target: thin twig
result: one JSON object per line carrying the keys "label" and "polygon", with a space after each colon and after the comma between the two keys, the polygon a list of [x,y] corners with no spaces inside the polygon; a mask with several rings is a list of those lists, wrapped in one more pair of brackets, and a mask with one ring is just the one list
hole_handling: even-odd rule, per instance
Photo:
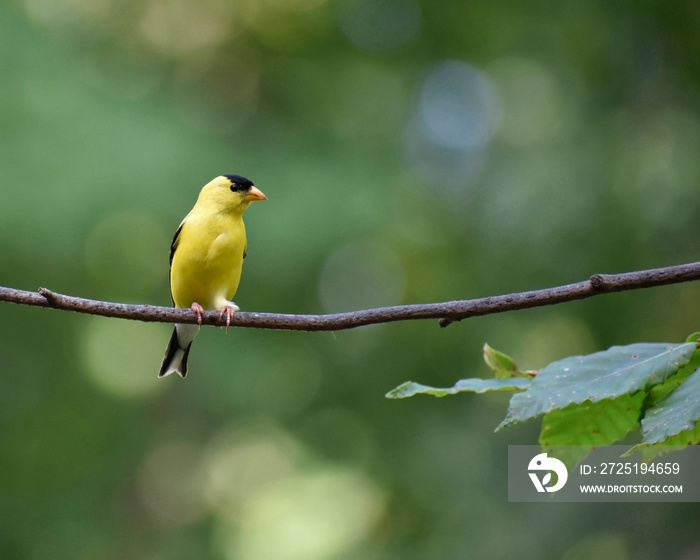
{"label": "thin twig", "polygon": [[[333,314],[310,315],[246,312],[240,311],[235,314],[230,326],[286,330],[317,331],[343,330],[372,324],[419,319],[439,319],[442,326],[470,317],[556,304],[568,301],[583,299],[604,293],[617,292],[691,281],[700,279],[700,261],[676,266],[618,274],[597,274],[582,282],[545,289],[467,300],[461,300],[438,303],[404,305]],[[42,287],[36,292],[0,287],[0,301],[79,312],[96,315],[152,322],[195,323],[197,318],[191,310],[149,305],[138,305],[107,302],[59,294]],[[206,311],[203,316],[203,324],[222,326],[219,311]]]}

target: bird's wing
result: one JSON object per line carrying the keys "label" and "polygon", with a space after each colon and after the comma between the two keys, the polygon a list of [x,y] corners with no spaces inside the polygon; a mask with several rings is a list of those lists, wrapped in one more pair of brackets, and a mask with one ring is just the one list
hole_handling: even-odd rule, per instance
{"label": "bird's wing", "polygon": [[179,236],[184,224],[184,220],[178,228],[174,236],[171,246],[169,262],[172,267],[172,263],[175,252],[179,243]]}
{"label": "bird's wing", "polygon": [[[177,229],[172,242],[171,245],[170,255],[169,259],[170,269],[172,268],[172,263],[175,252],[179,244],[179,237],[184,224],[184,220]],[[174,305],[174,299],[172,295],[172,279],[169,273],[169,283],[170,287],[171,299]]]}
{"label": "bird's wing", "polygon": [[245,259],[247,255],[247,243],[246,246],[244,248],[243,254],[242,258]]}

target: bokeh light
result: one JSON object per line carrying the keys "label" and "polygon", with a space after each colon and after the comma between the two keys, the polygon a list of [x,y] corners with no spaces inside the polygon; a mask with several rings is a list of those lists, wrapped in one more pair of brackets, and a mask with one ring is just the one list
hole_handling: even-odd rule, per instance
{"label": "bokeh light", "polygon": [[564,102],[561,86],[548,68],[533,60],[516,58],[500,60],[489,66],[489,74],[497,85],[502,105],[502,110],[500,126],[497,132],[499,138],[510,144],[517,146],[525,146],[535,143],[544,143],[556,141],[576,120],[573,104]]}
{"label": "bokeh light", "polygon": [[143,397],[154,393],[165,388],[163,384],[153,384],[161,358],[157,357],[164,352],[163,341],[165,337],[160,335],[168,328],[163,325],[156,325],[126,320],[115,321],[102,318],[93,318],[86,320],[79,344],[79,349],[84,361],[84,372],[95,387],[110,394],[127,398]]}
{"label": "bokeh light", "polygon": [[384,495],[377,485],[357,470],[328,464],[320,461],[295,439],[270,422],[259,423],[222,432],[213,440],[204,456],[206,500],[218,515],[217,540],[224,557],[233,559],[310,560],[327,558],[350,551],[370,535],[384,512]]}
{"label": "bokeh light", "polygon": [[95,20],[100,21],[109,16],[114,7],[115,0],[25,0],[23,2],[27,12],[30,16],[45,24],[54,25],[65,25],[88,21],[94,24]]}
{"label": "bokeh light", "polygon": [[270,486],[246,503],[240,519],[234,526],[227,526],[225,519],[219,529],[223,534],[235,535],[226,551],[226,558],[241,560],[252,560],[262,558],[273,560],[321,560],[350,552],[372,533],[381,517],[384,507],[383,497],[375,485],[360,473],[345,468],[318,467],[282,480]]}
{"label": "bokeh light", "polygon": [[488,143],[499,122],[500,112],[496,90],[484,73],[469,65],[455,60],[447,60],[439,63],[429,70],[421,86],[417,112],[418,126],[429,141],[449,149],[462,149],[483,147]]}
{"label": "bokeh light", "polygon": [[152,46],[166,54],[179,54],[213,47],[230,38],[231,22],[233,15],[233,5],[223,0],[207,0],[195,3],[185,0],[148,0],[141,24],[142,35]]}
{"label": "bokeh light", "polygon": [[203,457],[205,468],[204,497],[210,507],[229,519],[240,516],[244,506],[247,502],[269,485],[292,475],[297,463],[297,457],[302,451],[298,443],[276,425],[268,422],[258,422],[248,425],[222,430],[210,443]]}
{"label": "bokeh light", "polygon": [[467,190],[483,168],[488,147],[500,123],[501,114],[500,97],[490,78],[482,71],[464,62],[455,60],[443,60],[432,65],[417,88],[414,115],[408,126],[406,144],[407,162],[419,172],[425,184],[432,188],[459,193]]}

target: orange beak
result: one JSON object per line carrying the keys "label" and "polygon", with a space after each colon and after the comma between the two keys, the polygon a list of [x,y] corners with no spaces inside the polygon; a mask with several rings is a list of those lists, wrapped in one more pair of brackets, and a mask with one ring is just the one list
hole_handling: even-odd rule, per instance
{"label": "orange beak", "polygon": [[264,200],[268,200],[265,194],[253,185],[247,192],[245,196],[245,201],[249,202],[251,201]]}

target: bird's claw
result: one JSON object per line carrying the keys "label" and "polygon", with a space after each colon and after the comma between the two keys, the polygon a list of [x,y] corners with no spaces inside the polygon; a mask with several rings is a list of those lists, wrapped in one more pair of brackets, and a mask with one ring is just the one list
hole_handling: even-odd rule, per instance
{"label": "bird's claw", "polygon": [[232,306],[225,306],[221,311],[219,319],[221,321],[225,314],[226,320],[226,332],[228,332],[228,329],[237,309],[236,307]]}
{"label": "bird's claw", "polygon": [[204,308],[199,304],[195,301],[191,306],[191,308],[195,314],[197,318],[197,322],[200,328],[201,328],[203,319]]}

